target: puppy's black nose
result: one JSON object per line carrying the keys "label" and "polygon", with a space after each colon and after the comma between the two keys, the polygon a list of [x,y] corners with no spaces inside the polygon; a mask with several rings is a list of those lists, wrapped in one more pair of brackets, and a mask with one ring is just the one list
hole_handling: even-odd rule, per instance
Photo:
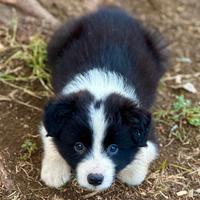
{"label": "puppy's black nose", "polygon": [[88,183],[94,186],[98,186],[99,185],[103,182],[104,176],[101,174],[95,174],[97,173],[93,174],[92,173],[87,176]]}

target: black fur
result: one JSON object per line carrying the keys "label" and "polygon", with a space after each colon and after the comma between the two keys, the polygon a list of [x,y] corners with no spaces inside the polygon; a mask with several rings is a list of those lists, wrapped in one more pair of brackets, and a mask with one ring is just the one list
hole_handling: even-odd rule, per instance
{"label": "black fur", "polygon": [[116,170],[119,171],[132,161],[134,157],[135,153],[137,153],[138,147],[145,147],[146,145],[147,139],[151,125],[151,114],[141,109],[136,107],[133,102],[126,98],[117,94],[112,94],[106,99],[105,103],[105,107],[106,117],[109,125],[108,126],[104,143],[104,147],[107,148],[111,144],[117,144],[119,147],[119,151],[116,155],[111,157],[116,165]]}
{"label": "black fur", "polygon": [[147,30],[136,20],[118,8],[102,8],[96,12],[80,18],[64,25],[55,33],[50,42],[48,48],[48,62],[52,69],[53,85],[56,96],[60,96],[63,87],[79,73],[83,73],[93,68],[101,68],[121,74],[129,85],[133,87],[139,99],[140,109],[130,100],[122,96],[115,94],[111,94],[105,101],[99,100],[96,101],[92,95],[86,91],[83,91],[53,100],[45,107],[44,124],[48,132],[48,136],[54,137],[54,140],[61,154],[74,169],[85,155],[80,155],[75,152],[73,147],[75,143],[81,141],[87,148],[89,153],[91,147],[93,134],[88,122],[88,106],[92,101],[97,109],[104,103],[107,120],[109,125],[106,131],[106,136],[104,140],[104,151],[111,144],[117,144],[119,147],[119,152],[111,158],[115,162],[117,171],[119,171],[132,161],[139,147],[146,146],[147,139],[155,139],[152,129],[151,116],[149,111],[154,101],[158,82],[166,69],[166,58],[162,41],[158,35]]}
{"label": "black fur", "polygon": [[166,69],[167,58],[165,54],[164,44],[163,41],[158,33],[153,33],[147,30],[135,19],[131,17],[118,8],[103,8],[98,11],[64,25],[57,31],[50,41],[48,49],[48,55],[49,65],[52,66],[53,74],[53,85],[56,93],[60,92],[64,86],[68,82],[78,73],[82,73],[92,68],[107,68],[108,70],[115,71],[123,75],[127,79],[129,84],[135,88],[142,107],[148,109],[152,106],[155,96],[158,81],[165,71]]}
{"label": "black fur", "polygon": [[53,137],[56,145],[58,149],[61,154],[67,161],[74,170],[79,161],[84,158],[85,154],[79,155],[74,149],[74,144],[77,142],[82,142],[89,151],[92,145],[92,131],[90,128],[88,121],[89,121],[87,113],[88,113],[87,107],[91,102],[93,100],[93,96],[86,91],[81,91],[81,92],[70,95],[64,98],[53,100],[48,103],[45,109],[43,122],[46,129],[48,133],[47,136]]}

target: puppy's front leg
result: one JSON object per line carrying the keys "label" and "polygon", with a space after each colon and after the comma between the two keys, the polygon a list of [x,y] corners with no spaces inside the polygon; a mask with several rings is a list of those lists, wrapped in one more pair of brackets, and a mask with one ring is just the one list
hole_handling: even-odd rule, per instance
{"label": "puppy's front leg", "polygon": [[132,185],[132,186],[141,184],[144,180],[147,174],[150,163],[156,158],[158,153],[157,146],[157,145],[150,141],[147,142],[147,147],[141,147],[134,159],[128,166],[121,171],[119,172],[118,177],[121,181],[127,183],[128,185]]}
{"label": "puppy's front leg", "polygon": [[46,137],[47,132],[46,131],[44,127],[45,126],[41,126],[40,131],[44,147],[44,156],[42,161],[41,178],[44,183],[49,186],[57,188],[64,185],[67,181],[69,181],[71,174],[71,170],[69,166],[66,161],[62,158],[55,146],[51,137]]}

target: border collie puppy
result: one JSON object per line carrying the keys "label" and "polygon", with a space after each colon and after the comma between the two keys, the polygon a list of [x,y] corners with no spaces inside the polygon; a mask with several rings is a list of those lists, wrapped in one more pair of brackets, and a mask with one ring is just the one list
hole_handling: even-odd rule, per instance
{"label": "border collie puppy", "polygon": [[95,12],[82,17],[62,26],[53,36],[48,47],[48,63],[52,67],[53,85],[55,97],[49,101],[44,110],[44,116],[40,131],[44,147],[44,155],[42,163],[41,178],[48,186],[59,188],[69,180],[73,169],[76,173],[77,181],[83,187],[92,190],[102,190],[111,186],[116,177],[130,185],[137,185],[142,183],[147,174],[150,163],[156,158],[158,151],[151,118],[150,109],[154,101],[158,82],[166,68],[166,58],[162,41],[158,35],[150,33],[136,20],[117,7],[104,7]]}

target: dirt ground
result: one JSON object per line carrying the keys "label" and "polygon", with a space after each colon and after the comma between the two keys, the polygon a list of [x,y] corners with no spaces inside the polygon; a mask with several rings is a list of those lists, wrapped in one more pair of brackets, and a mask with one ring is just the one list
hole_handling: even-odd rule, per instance
{"label": "dirt ground", "polygon": [[[160,156],[152,166],[144,183],[138,187],[130,187],[117,181],[113,184],[112,188],[100,193],[89,192],[82,189],[77,185],[76,180],[73,180],[64,187],[60,189],[52,189],[45,186],[40,180],[40,169],[42,153],[42,148],[38,132],[38,127],[42,114],[42,109],[48,97],[44,88],[38,80],[19,81],[15,80],[4,79],[2,73],[6,72],[19,75],[29,74],[31,70],[25,64],[20,61],[15,60],[12,64],[5,62],[4,56],[8,57],[9,53],[16,50],[8,41],[14,38],[9,36],[10,33],[7,28],[0,24],[0,174],[4,174],[8,178],[0,182],[0,199],[5,200],[38,200],[42,199],[59,200],[69,199],[73,200],[84,199],[118,199],[151,200],[156,199],[160,200],[167,199],[171,200],[186,199],[200,199],[200,126],[193,126],[187,122],[186,114],[177,120],[173,119],[175,112],[172,107],[173,103],[177,101],[176,96],[184,95],[185,99],[189,99],[192,103],[191,108],[199,109],[200,103],[200,6],[200,0],[170,0],[166,1],[162,0],[116,0],[115,2],[149,26],[158,29],[170,43],[169,48],[171,52],[171,59],[170,68],[162,80],[159,88],[157,101],[155,104],[154,111],[157,133],[159,139],[160,149]],[[55,9],[51,3],[48,5],[53,14],[62,19],[77,15],[84,12],[84,7],[80,1],[72,1],[66,1],[68,9],[60,11]],[[39,29],[33,28],[21,28],[16,34],[16,40],[20,43],[26,43],[26,39],[39,33]],[[178,88],[179,85],[190,82],[196,88],[197,92],[192,93]],[[42,38],[49,39],[44,34]],[[1,171],[3,165],[5,171]],[[174,132],[175,129],[180,132]]]}

